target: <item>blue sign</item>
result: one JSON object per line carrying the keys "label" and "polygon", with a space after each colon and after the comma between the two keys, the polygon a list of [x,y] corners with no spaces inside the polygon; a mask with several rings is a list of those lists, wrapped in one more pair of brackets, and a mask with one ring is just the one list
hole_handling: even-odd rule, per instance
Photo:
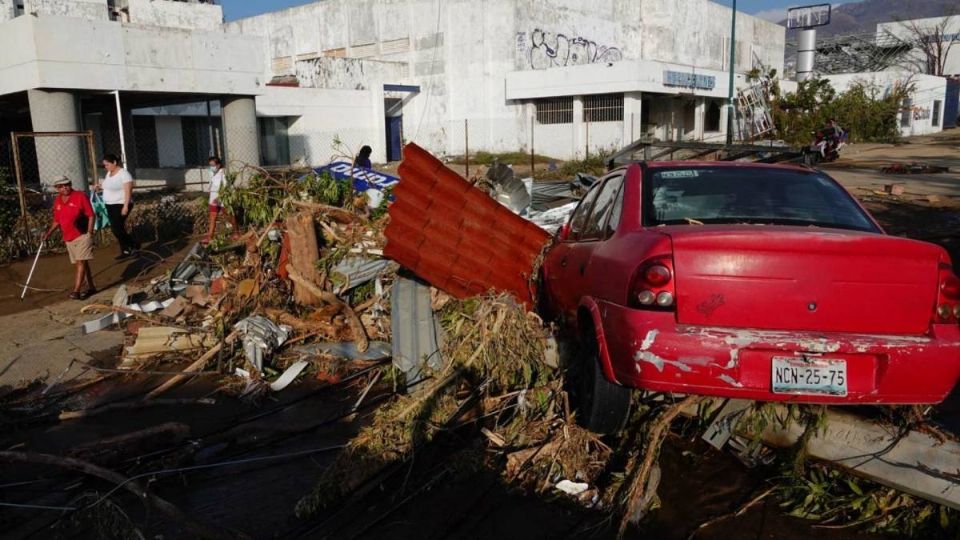
{"label": "blue sign", "polygon": [[693,73],[670,71],[664,71],[664,86],[673,86],[708,90],[712,90],[715,86],[715,77],[707,75],[700,75]]}
{"label": "blue sign", "polygon": [[380,191],[393,186],[401,180],[396,177],[370,169],[359,167],[354,167],[351,163],[343,161],[337,161],[322,167],[317,168],[313,171],[318,174],[326,173],[335,179],[343,181],[352,181],[354,189],[360,192],[365,192],[369,189],[374,189]]}

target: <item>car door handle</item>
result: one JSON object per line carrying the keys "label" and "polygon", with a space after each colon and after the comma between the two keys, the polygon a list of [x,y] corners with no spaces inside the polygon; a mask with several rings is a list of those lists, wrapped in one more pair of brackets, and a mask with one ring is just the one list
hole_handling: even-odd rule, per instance
{"label": "car door handle", "polygon": [[580,273],[581,277],[585,272],[585,269],[587,265],[586,261],[580,264]]}
{"label": "car door handle", "polygon": [[567,265],[567,258],[566,256],[561,259],[560,264],[561,267],[566,267]]}

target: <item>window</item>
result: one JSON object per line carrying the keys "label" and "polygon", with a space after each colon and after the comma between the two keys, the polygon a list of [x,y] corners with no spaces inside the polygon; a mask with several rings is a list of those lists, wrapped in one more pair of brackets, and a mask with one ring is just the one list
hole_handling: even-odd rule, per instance
{"label": "window", "polygon": [[289,120],[285,117],[262,117],[258,119],[260,134],[261,160],[263,165],[270,166],[286,165],[290,163],[288,134]]}
{"label": "window", "polygon": [[912,100],[908,99],[904,101],[903,107],[901,111],[901,115],[900,124],[901,128],[905,128],[910,127],[912,118]]}
{"label": "window", "polygon": [[570,223],[570,228],[567,239],[571,241],[577,240],[586,223],[587,217],[591,209],[592,204],[600,190],[599,183],[593,187],[581,201],[571,218]]}
{"label": "window", "polygon": [[591,214],[587,221],[580,239],[583,240],[598,240],[604,238],[604,226],[617,198],[622,182],[623,177],[621,173],[606,180],[599,192]]}
{"label": "window", "polygon": [[221,119],[216,117],[181,117],[181,124],[184,156],[184,160],[188,167],[194,167],[206,164],[209,157],[214,156],[223,157],[219,150],[222,146],[219,141]]}
{"label": "window", "polygon": [[603,236],[604,239],[608,238],[614,234],[619,224],[621,218],[624,199],[624,186],[621,178],[620,186],[615,196],[615,201],[605,228]]}
{"label": "window", "polygon": [[936,99],[933,104],[932,117],[932,126],[936,127],[940,127],[940,122],[941,110],[942,102]]}
{"label": "window", "polygon": [[720,132],[721,110],[719,103],[715,100],[710,100],[706,110],[704,125],[704,130],[708,132]]}
{"label": "window", "polygon": [[571,124],[573,121],[573,97],[567,97],[565,98],[550,98],[540,99],[535,101],[536,113],[536,119],[538,124]]}
{"label": "window", "polygon": [[766,224],[816,226],[878,232],[875,226],[865,213],[843,189],[828,177],[816,173],[784,170],[717,167],[661,169],[649,172],[649,180],[644,182],[644,225],[649,226],[699,223],[708,224]]}
{"label": "window", "polygon": [[135,141],[135,155],[137,168],[159,168],[159,151],[155,116],[148,116],[134,115],[132,119],[133,131],[133,137]]}
{"label": "window", "polygon": [[595,122],[622,121],[624,101],[623,94],[604,94],[600,95],[591,95],[584,97],[583,104],[583,121],[588,122]]}

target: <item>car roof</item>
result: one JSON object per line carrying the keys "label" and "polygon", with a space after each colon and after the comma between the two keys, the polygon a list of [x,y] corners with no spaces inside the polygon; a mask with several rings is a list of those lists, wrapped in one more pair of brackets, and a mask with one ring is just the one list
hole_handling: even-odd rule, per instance
{"label": "car roof", "polygon": [[646,168],[653,169],[684,168],[702,167],[721,168],[745,168],[764,169],[787,170],[806,172],[813,172],[814,170],[810,168],[798,165],[790,164],[779,164],[737,161],[650,161],[643,163]]}

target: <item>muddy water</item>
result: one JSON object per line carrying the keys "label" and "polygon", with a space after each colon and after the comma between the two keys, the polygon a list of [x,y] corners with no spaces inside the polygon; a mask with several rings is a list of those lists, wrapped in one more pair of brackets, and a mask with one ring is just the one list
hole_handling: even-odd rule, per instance
{"label": "muddy water", "polygon": [[[51,289],[43,291],[28,290],[22,301],[20,297],[34,258],[31,258],[0,266],[0,315],[13,314],[66,300],[73,286],[74,270],[66,253],[50,254],[44,253],[38,261],[30,286],[39,289]],[[186,254],[189,239],[182,239],[173,242],[146,244],[137,255],[120,261],[114,260],[117,250],[115,246],[98,247],[94,253],[94,259],[91,263],[95,284],[99,291],[151,277],[174,265]]]}

